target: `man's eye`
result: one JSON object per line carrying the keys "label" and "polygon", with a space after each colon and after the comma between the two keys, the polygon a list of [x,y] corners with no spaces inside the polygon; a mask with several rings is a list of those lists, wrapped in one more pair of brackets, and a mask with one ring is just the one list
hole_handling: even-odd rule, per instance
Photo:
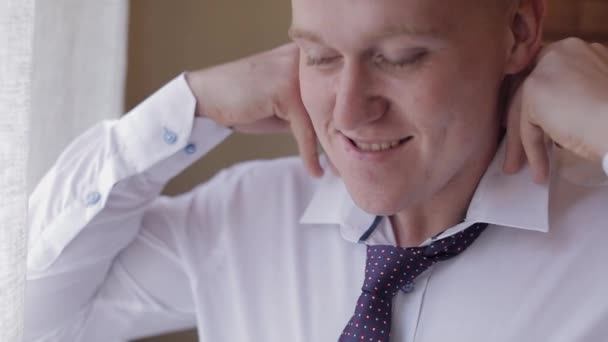
{"label": "man's eye", "polygon": [[306,59],[306,65],[309,66],[315,66],[326,65],[332,62],[333,62],[339,58],[338,56],[326,57],[315,57],[307,56]]}
{"label": "man's eye", "polygon": [[375,64],[382,66],[394,68],[404,68],[415,64],[423,60],[427,56],[428,52],[426,51],[421,51],[409,56],[406,58],[395,61],[390,60],[381,54],[374,55],[373,60]]}

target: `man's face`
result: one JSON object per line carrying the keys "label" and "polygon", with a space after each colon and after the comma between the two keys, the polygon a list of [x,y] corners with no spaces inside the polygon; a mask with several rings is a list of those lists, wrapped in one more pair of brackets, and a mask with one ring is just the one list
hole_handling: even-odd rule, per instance
{"label": "man's face", "polygon": [[506,16],[483,5],[485,0],[293,0],[293,24],[291,35],[301,48],[300,79],[302,98],[322,146],[339,173],[356,203],[366,211],[377,214],[390,215],[428,200],[472,167],[479,167],[480,158],[497,138],[499,123],[496,104],[506,62]]}

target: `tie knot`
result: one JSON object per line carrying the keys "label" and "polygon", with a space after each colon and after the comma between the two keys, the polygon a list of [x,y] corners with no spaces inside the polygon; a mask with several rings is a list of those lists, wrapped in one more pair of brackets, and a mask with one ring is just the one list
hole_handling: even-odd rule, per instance
{"label": "tie knot", "polygon": [[362,290],[366,292],[386,298],[390,298],[396,294],[400,288],[409,282],[411,282],[421,273],[434,263],[433,259],[426,256],[423,248],[404,248],[389,246],[368,246],[367,253],[366,278]]}
{"label": "tie knot", "polygon": [[400,288],[413,281],[422,273],[436,262],[448,259],[459,254],[472,244],[488,224],[479,223],[451,236],[434,242],[430,246],[406,248],[384,245],[367,247],[367,263],[365,273],[365,279],[362,289],[365,292],[389,299],[396,294]]}
{"label": "tie knot", "polygon": [[424,249],[424,255],[438,261],[446,260],[459,254],[465,250],[477,239],[487,226],[487,223],[477,223],[462,231],[448,237],[435,241]]}

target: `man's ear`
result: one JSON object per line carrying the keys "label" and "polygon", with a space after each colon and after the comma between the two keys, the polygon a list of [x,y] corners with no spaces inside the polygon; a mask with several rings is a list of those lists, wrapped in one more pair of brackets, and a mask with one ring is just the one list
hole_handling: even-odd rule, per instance
{"label": "man's ear", "polygon": [[542,46],[543,32],[543,25],[546,12],[546,7],[545,0],[515,0],[515,4],[511,9],[509,15],[510,24],[508,34],[509,48],[507,66],[505,72],[507,74],[517,74],[531,66]]}

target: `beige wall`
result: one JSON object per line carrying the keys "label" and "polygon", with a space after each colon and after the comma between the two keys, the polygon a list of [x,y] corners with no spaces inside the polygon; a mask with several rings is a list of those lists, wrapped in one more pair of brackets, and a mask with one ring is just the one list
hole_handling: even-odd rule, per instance
{"label": "beige wall", "polygon": [[[130,10],[129,55],[125,108],[130,109],[165,83],[183,71],[196,69],[235,59],[276,46],[287,41],[287,31],[291,17],[289,0],[258,0],[254,1],[232,0],[132,0]],[[220,169],[241,160],[273,157],[296,153],[295,143],[289,136],[244,136],[235,134],[204,158],[195,164],[171,182],[165,192],[171,194],[187,191],[194,185],[203,181]],[[149,342],[197,341],[195,331],[190,331],[169,336],[145,339]]]}
{"label": "beige wall", "polygon": [[589,41],[608,43],[608,25],[605,20],[608,18],[608,0],[548,0],[548,17],[546,23],[546,37],[550,40],[555,40],[574,35]]}

